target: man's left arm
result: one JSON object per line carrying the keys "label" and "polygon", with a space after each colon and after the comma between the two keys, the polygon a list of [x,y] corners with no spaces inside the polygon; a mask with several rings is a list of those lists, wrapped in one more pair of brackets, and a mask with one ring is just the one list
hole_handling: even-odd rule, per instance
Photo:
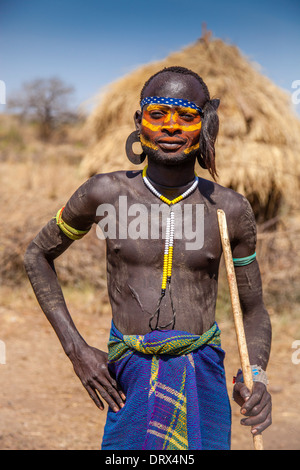
{"label": "man's left arm", "polygon": [[241,405],[241,413],[246,417],[240,422],[245,425],[253,426],[252,433],[260,433],[271,424],[271,397],[267,390],[266,370],[269,359],[271,344],[271,325],[269,315],[264,305],[261,278],[258,262],[254,256],[256,248],[256,226],[253,212],[248,201],[244,198],[241,207],[241,214],[236,220],[235,232],[232,247],[236,275],[247,343],[250,362],[251,366],[257,366],[260,374],[253,375],[254,383],[252,395],[243,382],[242,374],[237,374],[233,395],[236,402]]}

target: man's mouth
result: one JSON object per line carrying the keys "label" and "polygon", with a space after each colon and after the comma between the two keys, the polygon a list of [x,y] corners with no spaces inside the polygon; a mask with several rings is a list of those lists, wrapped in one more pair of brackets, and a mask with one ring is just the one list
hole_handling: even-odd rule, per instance
{"label": "man's mouth", "polygon": [[157,143],[162,150],[171,151],[175,151],[181,148],[186,142],[187,141],[177,138],[162,138],[157,140]]}

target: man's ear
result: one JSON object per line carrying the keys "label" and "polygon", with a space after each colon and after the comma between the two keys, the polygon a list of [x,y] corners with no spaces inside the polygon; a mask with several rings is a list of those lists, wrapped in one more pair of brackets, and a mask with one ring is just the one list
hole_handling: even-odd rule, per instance
{"label": "man's ear", "polygon": [[220,99],[212,99],[211,98],[210,103],[213,107],[215,110],[216,112],[220,104]]}
{"label": "man's ear", "polygon": [[139,133],[141,129],[142,116],[142,112],[139,110],[137,110],[134,115],[134,120],[136,128],[136,129]]}

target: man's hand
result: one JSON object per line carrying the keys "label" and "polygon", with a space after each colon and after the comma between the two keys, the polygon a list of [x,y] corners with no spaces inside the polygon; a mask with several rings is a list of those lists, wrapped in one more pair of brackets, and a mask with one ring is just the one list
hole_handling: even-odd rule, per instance
{"label": "man's hand", "polygon": [[261,382],[254,382],[252,395],[243,382],[237,382],[234,387],[233,394],[234,399],[241,407],[241,414],[248,417],[241,420],[241,425],[253,426],[251,432],[254,434],[259,434],[272,424],[271,413],[272,404],[271,401],[271,396],[268,392],[265,385]]}
{"label": "man's hand", "polygon": [[108,354],[95,348],[86,345],[81,347],[79,353],[77,350],[76,355],[69,356],[72,362],[75,372],[80,379],[83,385],[94,402],[99,409],[104,410],[104,405],[100,398],[101,396],[115,412],[119,411],[124,405],[125,396],[118,386],[117,382],[112,378],[108,370],[107,364]]}

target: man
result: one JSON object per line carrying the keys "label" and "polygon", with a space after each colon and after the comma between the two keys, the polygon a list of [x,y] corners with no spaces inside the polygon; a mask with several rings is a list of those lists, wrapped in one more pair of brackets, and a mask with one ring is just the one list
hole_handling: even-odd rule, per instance
{"label": "man", "polygon": [[[25,258],[26,269],[38,300],[89,395],[100,409],[104,408],[103,399],[109,406],[102,449],[230,449],[230,432],[231,418],[223,365],[224,353],[220,347],[220,332],[215,321],[218,271],[222,250],[217,220],[217,208],[225,210],[234,259],[250,359],[254,372],[254,386],[252,394],[246,389],[239,371],[234,388],[234,398],[241,405],[242,423],[252,427],[252,434],[260,433],[271,424],[271,399],[266,387],[266,368],[270,354],[271,328],[268,314],[263,304],[260,274],[255,255],[256,229],[253,214],[248,201],[242,196],[213,182],[197,177],[194,172],[195,159],[215,177],[216,173],[214,144],[218,131],[217,100],[211,100],[207,86],[196,73],[181,67],[172,67],[161,70],[147,81],[141,93],[141,109],[135,113],[136,131],[129,136],[126,146],[127,155],[132,162],[141,163],[147,155],[148,162],[143,171],[129,172],[123,171],[93,176],[77,190],[64,207],[41,231],[29,246]],[[115,207],[115,229],[106,233],[108,290],[112,309],[112,327],[109,342],[109,355],[87,344],[76,328],[67,307],[55,273],[53,261],[69,247],[74,240],[82,237],[95,223],[103,227],[109,223],[102,208]],[[125,199],[128,208],[145,208],[150,218],[139,219],[147,228],[143,237],[130,237],[122,205]],[[166,209],[164,223],[153,216],[153,208],[159,205]],[[134,154],[131,147],[134,140],[140,140],[143,150],[141,155]],[[157,227],[149,228],[149,221],[158,225],[159,236],[151,236]],[[198,241],[193,244],[188,234],[199,233]],[[194,213],[185,214],[187,208],[192,208]]]}

